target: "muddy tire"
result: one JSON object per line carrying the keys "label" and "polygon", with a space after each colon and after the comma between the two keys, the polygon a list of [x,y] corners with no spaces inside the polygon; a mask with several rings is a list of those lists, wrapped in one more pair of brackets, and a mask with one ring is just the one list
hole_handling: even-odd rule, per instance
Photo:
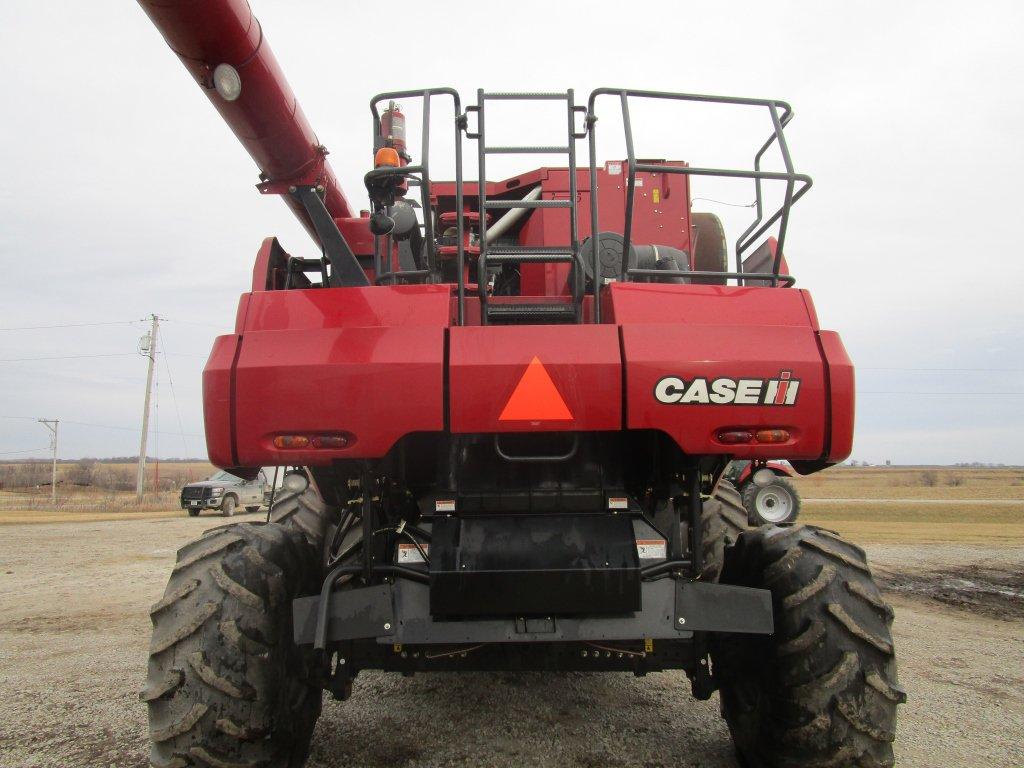
{"label": "muddy tire", "polygon": [[298,494],[283,492],[275,501],[270,511],[270,521],[300,534],[319,554],[323,553],[328,530],[337,524],[339,515],[337,509],[324,501],[314,487],[310,486],[304,491]]}
{"label": "muddy tire", "polygon": [[277,766],[297,768],[306,760],[313,728],[321,710],[321,692],[310,653],[292,644],[291,599],[317,590],[315,556],[301,537],[276,525],[243,523],[220,527],[181,549],[163,597],[151,609],[153,625],[147,683],[139,697],[148,705],[152,767],[173,768],[220,766]]}
{"label": "muddy tire", "polygon": [[742,494],[743,506],[757,525],[775,524],[791,524],[795,522],[800,512],[801,498],[794,484],[786,478],[775,476],[770,484],[763,486],[757,485],[753,480],[749,480],[744,484]]}
{"label": "muddy tire", "polygon": [[238,502],[234,496],[229,495],[222,500],[221,509],[222,515],[225,517],[233,517]]}
{"label": "muddy tire", "polygon": [[898,682],[891,630],[893,611],[884,601],[869,571],[863,550],[826,531],[810,527],[763,527],[743,533],[727,554],[721,582],[771,589],[776,632],[770,636],[725,636],[714,641],[712,653],[714,675],[719,684],[723,712],[742,763],[750,768],[775,768],[783,766],[880,768],[894,765],[892,745],[895,735],[897,705],[906,699]]}
{"label": "muddy tire", "polygon": [[189,517],[195,517],[199,516],[201,510],[198,508],[192,509],[194,508],[189,508],[186,510]]}
{"label": "muddy tire", "polygon": [[718,580],[723,567],[725,549],[736,541],[740,533],[748,528],[747,515],[738,492],[734,486],[727,481],[721,481],[715,494],[703,503],[702,532],[702,580],[713,582]]}

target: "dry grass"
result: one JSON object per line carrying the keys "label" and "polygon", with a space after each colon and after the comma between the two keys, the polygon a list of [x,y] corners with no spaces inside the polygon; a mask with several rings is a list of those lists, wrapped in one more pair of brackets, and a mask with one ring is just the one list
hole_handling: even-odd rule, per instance
{"label": "dry grass", "polygon": [[807,477],[796,478],[796,482],[802,495],[807,498],[895,499],[899,498],[948,500],[963,499],[1018,499],[1024,501],[1024,469],[936,468],[874,467],[866,468],[835,467]]}
{"label": "dry grass", "polygon": [[57,506],[53,507],[49,488],[15,491],[0,491],[0,524],[47,522],[90,522],[101,520],[134,519],[167,517],[180,514],[178,490],[144,494],[143,502],[137,502],[133,491],[112,491],[90,488],[74,488],[70,490],[58,486]]}
{"label": "dry grass", "polygon": [[[998,546],[1019,546],[1024,543],[1024,473],[1021,469],[863,468],[836,467],[795,481],[806,501],[800,521],[830,528],[856,541],[868,543],[974,543]],[[1008,499],[1021,503],[996,503]],[[993,503],[961,503],[986,500]],[[842,499],[858,499],[857,503],[846,502]],[[923,499],[933,503],[913,503]]]}

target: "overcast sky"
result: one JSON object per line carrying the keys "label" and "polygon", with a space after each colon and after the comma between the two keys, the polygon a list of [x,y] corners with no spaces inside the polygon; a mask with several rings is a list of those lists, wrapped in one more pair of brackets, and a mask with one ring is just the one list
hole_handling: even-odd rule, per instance
{"label": "overcast sky", "polygon": [[[451,84],[472,104],[476,90],[589,90],[612,86],[780,98],[792,103],[797,114],[787,133],[797,169],[815,177],[814,189],[796,206],[786,250],[792,272],[813,294],[822,325],[840,331],[858,369],[858,420],[854,459],[903,463],[1024,462],[1024,269],[1020,229],[1024,168],[1023,3],[683,2],[354,3],[252,0],[255,12],[354,205],[362,204],[361,179],[371,160],[368,99],[383,90]],[[231,330],[238,295],[248,287],[260,239],[272,233],[295,255],[313,255],[311,243],[280,201],[255,193],[256,169],[139,7],[123,0],[5,0],[0,6],[0,57],[5,107],[0,126],[0,328],[110,323],[34,330],[0,330],[0,458],[46,455],[47,435],[37,417],[62,419],[62,457],[136,454],[146,367],[135,346],[150,312],[165,317],[158,395],[159,455],[204,455],[199,375],[214,336]],[[685,159],[696,165],[745,162],[768,124],[731,114],[680,113],[656,119],[634,112],[639,155]],[[725,202],[749,203],[750,189],[710,186],[706,193]],[[748,210],[702,204],[721,214],[735,237]],[[603,160],[622,156],[611,118],[601,146]],[[513,112],[506,126],[520,137],[541,125]],[[410,46],[386,40],[390,29]]]}

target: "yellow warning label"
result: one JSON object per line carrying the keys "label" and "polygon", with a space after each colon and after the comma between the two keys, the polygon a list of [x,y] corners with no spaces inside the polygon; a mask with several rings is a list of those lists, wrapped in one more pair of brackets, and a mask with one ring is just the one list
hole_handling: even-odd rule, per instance
{"label": "yellow warning label", "polygon": [[644,638],[644,651],[648,653],[653,652],[654,646],[653,639],[649,638]]}
{"label": "yellow warning label", "polygon": [[652,193],[652,202],[657,205],[660,201],[660,188],[653,188]]}

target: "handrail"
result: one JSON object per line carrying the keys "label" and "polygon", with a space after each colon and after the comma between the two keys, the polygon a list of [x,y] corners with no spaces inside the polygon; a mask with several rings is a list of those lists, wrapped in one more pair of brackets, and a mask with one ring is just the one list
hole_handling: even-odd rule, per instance
{"label": "handrail", "polygon": [[[420,161],[418,165],[395,168],[381,168],[371,172],[378,177],[391,176],[420,176],[420,194],[424,223],[424,240],[428,256],[427,270],[381,272],[380,235],[374,237],[374,258],[375,280],[379,285],[383,279],[390,279],[393,283],[402,277],[417,277],[430,274],[434,270],[435,244],[429,169],[430,109],[433,96],[451,96],[453,100],[456,178],[456,207],[460,215],[456,216],[457,238],[457,265],[460,277],[464,269],[465,254],[464,247],[464,225],[461,215],[463,207],[462,148],[463,115],[460,95],[456,89],[449,87],[432,88],[386,92],[375,95],[369,103],[373,117],[373,137],[375,144],[380,135],[381,121],[378,105],[383,102],[411,98],[421,98],[423,102]],[[463,324],[463,308],[464,280],[459,278],[458,324]]]}
{"label": "handrail", "polygon": [[[606,87],[593,90],[588,99],[587,125],[589,134],[591,205],[591,236],[597,236],[599,225],[596,176],[596,102],[599,96],[617,96],[622,116],[626,144],[628,169],[623,247],[620,279],[626,281],[632,276],[698,276],[713,275],[734,279],[743,284],[744,279],[770,280],[772,286],[793,285],[794,277],[779,274],[790,209],[810,188],[813,182],[809,176],[795,172],[784,134],[784,127],[792,119],[793,111],[788,103],[780,100],[679,93]],[[754,179],[755,184],[757,217],[748,229],[741,234],[736,243],[736,272],[714,273],[629,269],[629,262],[637,172]],[[629,108],[629,98],[641,98],[760,107],[767,109],[773,125],[773,132],[754,156],[754,170],[701,168],[644,163],[637,163]],[[780,227],[772,273],[743,273],[743,254],[777,222]],[[764,222],[761,180],[786,181],[786,191],[783,205]],[[777,141],[786,172],[761,171],[761,160],[767,150]],[[594,248],[594,322],[600,322],[600,273],[599,250]]]}

